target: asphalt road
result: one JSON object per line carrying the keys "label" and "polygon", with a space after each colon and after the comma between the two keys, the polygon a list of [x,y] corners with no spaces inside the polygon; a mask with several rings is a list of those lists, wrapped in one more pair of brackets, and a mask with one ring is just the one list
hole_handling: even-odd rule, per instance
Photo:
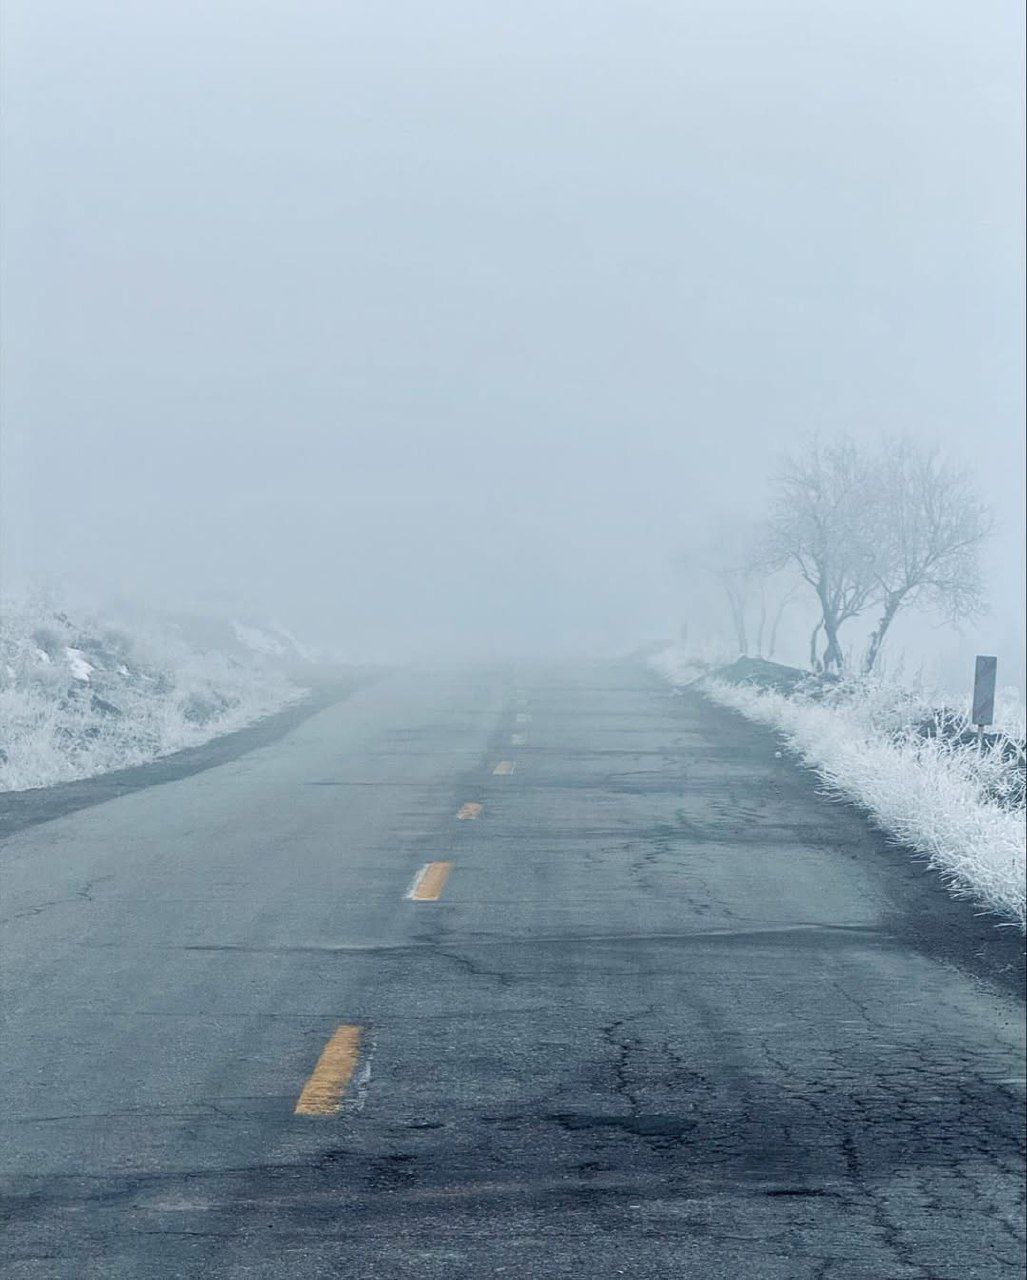
{"label": "asphalt road", "polygon": [[[818,797],[812,778],[776,753],[772,735],[690,694],[676,696],[638,665],[610,664],[572,669],[433,671],[386,676],[232,760],[27,826],[3,842],[5,1277],[57,1277],[637,1277],[1006,1280],[1023,1272],[1023,939],[978,918],[849,808]],[[408,898],[413,883],[438,900]]]}

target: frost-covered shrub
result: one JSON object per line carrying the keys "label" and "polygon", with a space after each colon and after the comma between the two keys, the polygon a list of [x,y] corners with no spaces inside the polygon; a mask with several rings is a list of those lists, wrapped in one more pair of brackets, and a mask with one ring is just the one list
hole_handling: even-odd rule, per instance
{"label": "frost-covered shrub", "polygon": [[75,621],[62,612],[7,603],[0,614],[0,791],[33,788],[141,763],[233,730],[283,706],[302,692],[272,662],[247,652],[231,654],[195,647],[167,628],[118,628],[90,619]]}
{"label": "frost-covered shrub", "polygon": [[731,662],[736,655],[732,650],[715,642],[697,646],[690,646],[687,650],[680,646],[674,645],[655,653],[649,660],[650,665],[673,684],[678,685],[687,684],[712,671]]}

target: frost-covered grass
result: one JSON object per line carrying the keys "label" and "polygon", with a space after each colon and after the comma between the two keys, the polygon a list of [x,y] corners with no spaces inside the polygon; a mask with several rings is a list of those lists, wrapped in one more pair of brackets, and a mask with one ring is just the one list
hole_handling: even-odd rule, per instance
{"label": "frost-covered grass", "polygon": [[884,831],[924,856],[940,872],[952,890],[1025,927],[1025,890],[1024,751],[1022,717],[1005,711],[1005,732],[992,735],[979,747],[963,711],[938,711],[935,699],[881,680],[850,681],[829,687],[810,681],[789,695],[753,685],[729,683],[679,654],[662,654],[656,666],[676,684],[701,676],[699,687],[708,698],[780,731],[788,747],[818,772],[829,791],[864,806]]}
{"label": "frost-covered grass", "polygon": [[4,603],[0,616],[0,791],[36,788],[146,762],[234,730],[282,707],[303,692],[265,652],[275,642],[271,635],[246,629],[246,640],[257,634],[261,643],[238,643],[232,653],[190,643],[174,624],[121,627],[43,607]]}
{"label": "frost-covered grass", "polygon": [[649,665],[673,684],[680,686],[691,683],[719,667],[728,665],[736,656],[734,652],[720,646],[713,645],[685,650],[680,645],[673,645],[651,656]]}

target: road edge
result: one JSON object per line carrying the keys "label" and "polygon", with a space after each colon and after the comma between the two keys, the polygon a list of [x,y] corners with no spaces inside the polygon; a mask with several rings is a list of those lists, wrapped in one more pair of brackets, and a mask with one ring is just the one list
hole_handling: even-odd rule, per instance
{"label": "road edge", "polygon": [[311,717],[345,699],[383,675],[381,668],[355,668],[328,678],[319,678],[303,697],[245,727],[142,764],[86,778],[28,790],[0,793],[0,843],[23,830],[148,787],[176,781],[224,764],[275,741]]}
{"label": "road edge", "polygon": [[861,856],[869,857],[868,867],[891,902],[889,926],[895,938],[927,958],[950,966],[1023,1004],[1027,999],[1027,942],[1019,927],[986,910],[967,897],[955,895],[935,868],[928,865],[927,857],[894,838],[876,824],[871,813],[852,799],[827,797],[823,792],[815,769],[784,748],[781,732],[705,696],[698,686],[668,686],[656,672],[650,671],[655,688],[686,701],[695,699],[714,721],[718,716],[747,733],[751,742],[760,746],[774,769],[820,796],[825,803],[842,805],[863,828]]}

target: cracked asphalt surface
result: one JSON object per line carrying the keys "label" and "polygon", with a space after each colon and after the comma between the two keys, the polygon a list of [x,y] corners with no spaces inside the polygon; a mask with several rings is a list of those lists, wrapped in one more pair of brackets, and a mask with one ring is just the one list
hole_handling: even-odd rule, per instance
{"label": "cracked asphalt surface", "polygon": [[[773,736],[693,694],[675,695],[637,664],[611,663],[565,669],[434,671],[389,675],[232,760],[57,817],[18,808],[19,831],[4,841],[4,1276],[19,1277],[649,1277],[961,1280],[1022,1275],[1024,1122],[1023,940],[947,896],[931,873],[882,839],[855,810],[819,796],[812,777],[776,754]],[[335,1117],[294,1117],[292,1106],[327,1039],[341,1022],[363,1026],[363,1066]],[[455,863],[440,902],[412,903],[404,895],[419,865],[439,858]],[[484,805],[477,821],[454,820],[465,802]],[[514,761],[510,776],[491,775],[498,759]]]}

